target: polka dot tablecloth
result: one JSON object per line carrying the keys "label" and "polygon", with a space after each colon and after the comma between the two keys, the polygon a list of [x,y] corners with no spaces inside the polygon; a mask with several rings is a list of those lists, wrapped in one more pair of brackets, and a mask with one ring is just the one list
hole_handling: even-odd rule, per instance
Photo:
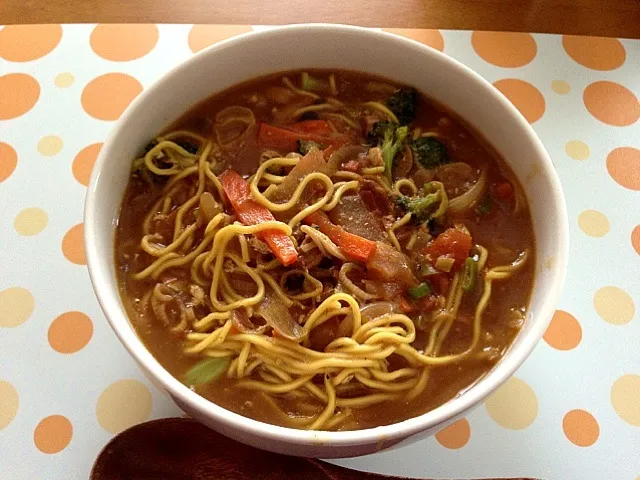
{"label": "polka dot tablecloth", "polygon": [[[389,452],[336,462],[353,468],[405,476],[451,478],[492,476],[640,480],[640,177],[640,41],[517,33],[394,30],[457,58],[483,75],[513,102],[538,133],[550,153],[565,190],[571,227],[571,254],[567,282],[561,301],[544,338],[524,366],[477,410],[430,438]],[[178,409],[139,371],[108,326],[92,293],[85,265],[82,216],[83,200],[91,169],[107,133],[134,97],[172,66],[210,44],[238,33],[266,27],[211,25],[45,25],[0,28],[0,350],[0,478],[5,479],[85,479],[99,450],[113,435],[134,424],[156,417],[180,415]]]}

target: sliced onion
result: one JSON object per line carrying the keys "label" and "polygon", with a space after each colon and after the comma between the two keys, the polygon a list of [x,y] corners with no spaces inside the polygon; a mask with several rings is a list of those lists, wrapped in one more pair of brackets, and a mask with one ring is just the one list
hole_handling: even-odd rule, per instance
{"label": "sliced onion", "polygon": [[436,173],[439,178],[443,178],[449,175],[456,175],[463,178],[468,179],[472,178],[473,172],[473,168],[469,164],[462,162],[455,162],[457,163],[452,163],[441,166],[436,169]]}
{"label": "sliced onion", "polygon": [[[308,174],[316,172],[327,173],[327,165],[324,159],[323,153],[314,148],[297,163],[285,177],[283,181],[273,189],[273,193],[270,195],[270,199],[275,202],[285,202],[290,200],[294,192],[298,186]],[[306,202],[310,189],[308,186],[303,193],[300,200],[302,204]]]}
{"label": "sliced onion", "polygon": [[365,323],[381,316],[397,312],[395,305],[390,302],[375,302],[366,305],[360,309],[361,316],[362,318],[362,322]]}
{"label": "sliced onion", "polygon": [[333,153],[328,160],[327,165],[327,173],[329,177],[339,170],[342,164],[349,159],[357,158],[358,155],[367,152],[367,148],[359,145],[348,145],[340,148]]}
{"label": "sliced onion", "polygon": [[208,192],[203,192],[199,199],[200,205],[200,210],[205,217],[207,223],[211,221],[217,214],[222,212],[222,210],[212,195]]}
{"label": "sliced onion", "polygon": [[257,308],[257,312],[265,319],[266,323],[274,329],[280,336],[297,342],[301,341],[303,333],[302,328],[293,318],[289,310],[279,297],[270,289],[266,291],[264,298]]}
{"label": "sliced onion", "polygon": [[245,309],[236,309],[231,312],[231,319],[233,326],[237,328],[240,332],[250,334],[260,334],[264,332],[267,327],[266,324],[258,326],[252,323]]}
{"label": "sliced onion", "polygon": [[404,253],[400,252],[390,245],[382,242],[377,242],[378,248],[374,254],[367,263],[367,269],[370,279],[379,280],[383,282],[393,282],[399,285],[410,287],[420,284],[414,275],[408,258]]}
{"label": "sliced onion", "polygon": [[329,213],[330,219],[336,224],[341,226],[350,233],[361,236],[373,241],[384,240],[386,237],[379,218],[374,215],[367,207],[362,199],[360,195],[348,195],[342,197],[339,203]]}
{"label": "sliced onion", "polygon": [[343,337],[350,337],[352,333],[353,323],[353,319],[351,315],[348,315],[340,322],[336,331],[336,338]]}
{"label": "sliced onion", "polygon": [[281,105],[285,105],[291,102],[295,98],[296,94],[288,88],[276,86],[272,86],[267,88],[265,92],[265,96],[270,100]]}
{"label": "sliced onion", "polygon": [[463,194],[459,196],[449,200],[449,204],[447,212],[455,215],[456,214],[464,213],[474,206],[481,198],[486,190],[487,170],[483,169],[475,185]]}
{"label": "sliced onion", "polygon": [[395,179],[406,178],[409,174],[413,168],[414,163],[413,154],[410,147],[406,144],[402,154],[403,155],[398,156],[393,166],[393,175]]}

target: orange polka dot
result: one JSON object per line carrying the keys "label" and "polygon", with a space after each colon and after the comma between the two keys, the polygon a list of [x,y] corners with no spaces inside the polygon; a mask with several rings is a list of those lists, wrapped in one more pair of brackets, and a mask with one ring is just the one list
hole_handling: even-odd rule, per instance
{"label": "orange polka dot", "polygon": [[37,81],[29,75],[21,73],[13,73],[0,76],[0,120],[6,120],[18,117],[32,109],[38,100],[40,95],[40,87]]}
{"label": "orange polka dot", "polygon": [[194,25],[190,31],[188,37],[188,43],[191,50],[195,53],[215,43],[240,34],[252,31],[251,26],[247,25]]}
{"label": "orange polka dot", "polygon": [[62,241],[62,252],[67,259],[73,263],[80,265],[86,265],[86,260],[84,246],[84,224],[78,224],[70,229],[65,235]]}
{"label": "orange polka dot", "polygon": [[633,190],[640,190],[640,150],[630,147],[619,147],[609,153],[606,160],[607,169],[610,175],[617,183],[626,188]]}
{"label": "orange polka dot", "polygon": [[142,57],[150,52],[155,46],[158,40],[159,35],[157,26],[153,24],[102,24],[95,27],[90,38],[91,47],[96,54],[105,59],[113,61],[129,61]]}
{"label": "orange polka dot", "polygon": [[564,416],[562,426],[566,437],[574,444],[581,447],[587,447],[593,445],[598,439],[600,432],[600,428],[596,419],[588,411],[577,409],[569,412]]}
{"label": "orange polka dot", "polygon": [[386,31],[392,33],[415,40],[440,51],[444,51],[444,39],[439,30],[425,29],[414,29],[394,28],[392,29],[383,29]]}
{"label": "orange polka dot", "polygon": [[469,422],[465,419],[460,419],[437,433],[435,436],[436,440],[443,446],[450,449],[459,449],[466,445],[469,441],[471,432]]}
{"label": "orange polka dot", "polygon": [[640,116],[640,103],[634,93],[620,84],[608,81],[598,81],[587,86],[583,94],[583,100],[587,109],[595,118],[604,123],[615,126],[626,126],[631,125],[637,121]]}
{"label": "orange polka dot", "polygon": [[70,442],[73,435],[73,427],[70,421],[65,417],[61,415],[52,415],[41,420],[34,431],[34,442],[36,447],[42,452],[48,454],[54,454],[64,450]]}
{"label": "orange polka dot", "polygon": [[631,236],[631,241],[632,245],[636,252],[640,255],[640,224],[633,229]]}
{"label": "orange polka dot", "polygon": [[477,31],[472,33],[471,42],[474,49],[481,58],[490,63],[497,66],[510,68],[521,67],[531,62],[535,57],[537,53],[537,44],[530,33]]}
{"label": "orange polka dot", "polygon": [[0,142],[0,182],[4,181],[12,174],[15,169],[17,165],[17,154],[13,147],[3,142]]}
{"label": "orange polka dot", "polygon": [[624,48],[620,41],[614,38],[564,35],[562,39],[563,46],[568,55],[576,62],[588,68],[601,71],[612,70],[618,68],[624,64],[626,57],[626,53]]}
{"label": "orange polka dot", "polygon": [[557,310],[554,315],[549,326],[546,331],[543,338],[550,346],[559,350],[570,350],[578,346],[582,338],[582,330],[580,324],[574,316],[569,313],[562,310]]}
{"label": "orange polka dot", "polygon": [[8,61],[15,62],[26,62],[40,58],[54,50],[59,43],[62,37],[62,30],[61,25],[15,25],[5,26],[0,32],[0,57]]}
{"label": "orange polka dot", "polygon": [[91,116],[98,119],[111,121],[117,120],[135,97],[140,94],[143,88],[139,81],[125,73],[109,73],[100,76],[94,79],[87,84],[83,90],[81,97],[81,102],[84,110]]}
{"label": "orange polka dot", "polygon": [[72,166],[72,171],[75,178],[79,183],[87,187],[94,164],[103,145],[102,143],[96,143],[83,148],[75,157]]}
{"label": "orange polka dot", "polygon": [[60,314],[51,324],[48,331],[48,340],[50,345],[55,351],[65,354],[74,353],[85,347],[90,340],[93,334],[93,325],[91,319],[82,312],[73,311]]}
{"label": "orange polka dot", "polygon": [[546,106],[545,99],[538,89],[529,83],[518,79],[504,79],[495,82],[493,85],[505,95],[515,106],[519,110],[529,123],[534,123],[542,117],[545,111]]}

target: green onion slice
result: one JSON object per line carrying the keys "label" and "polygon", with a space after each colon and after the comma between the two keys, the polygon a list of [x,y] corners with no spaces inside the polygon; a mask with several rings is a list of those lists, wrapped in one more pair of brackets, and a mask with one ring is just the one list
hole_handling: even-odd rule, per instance
{"label": "green onion slice", "polygon": [[472,258],[467,258],[464,263],[464,268],[462,274],[462,288],[466,293],[470,292],[474,290],[476,284],[477,274],[477,262]]}
{"label": "green onion slice", "polygon": [[192,367],[185,375],[185,384],[194,386],[208,383],[216,379],[225,372],[230,362],[229,357],[225,357],[221,358],[210,358],[202,360]]}
{"label": "green onion slice", "polygon": [[408,289],[408,293],[411,298],[415,300],[422,298],[428,295],[432,292],[431,286],[426,281],[415,287]]}

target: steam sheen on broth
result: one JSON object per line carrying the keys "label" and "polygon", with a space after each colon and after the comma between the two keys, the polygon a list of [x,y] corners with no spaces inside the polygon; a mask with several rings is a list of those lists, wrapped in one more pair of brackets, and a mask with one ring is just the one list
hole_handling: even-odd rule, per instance
{"label": "steam sheen on broth", "polygon": [[530,214],[522,189],[499,156],[455,116],[411,88],[355,71],[291,71],[250,81],[212,96],[148,144],[133,164],[116,231],[115,255],[122,298],[136,331],[152,354],[170,373],[204,397],[231,411],[265,422],[295,428],[325,430],[354,430],[390,424],[425,413],[460,394],[494,366],[522,328],[533,282],[534,244]]}

